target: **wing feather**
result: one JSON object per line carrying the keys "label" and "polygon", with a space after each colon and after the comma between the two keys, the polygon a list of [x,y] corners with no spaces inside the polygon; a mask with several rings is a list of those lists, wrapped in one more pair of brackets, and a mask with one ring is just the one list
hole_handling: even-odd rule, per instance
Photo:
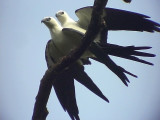
{"label": "wing feather", "polygon": [[[75,94],[74,78],[72,72],[68,69],[66,70],[60,73],[62,74],[57,77],[55,82],[53,86],[55,90],[55,91],[60,103],[65,111],[67,111],[72,120],[80,120],[79,116],[78,115],[79,113],[76,101]],[[57,49],[55,47],[52,43],[52,40],[49,40],[46,46],[45,55],[46,60],[48,68],[54,67],[53,66],[56,62],[57,56],[53,55],[55,54],[53,53],[57,51],[52,51]],[[58,53],[54,53],[56,54],[58,54]]]}
{"label": "wing feather", "polygon": [[[141,14],[124,10],[117,9],[111,8],[105,8],[104,13],[103,11],[103,16],[105,21],[107,25],[108,30],[121,30],[138,31],[142,31],[153,32],[155,31],[160,32],[160,24],[157,23],[149,19],[151,17]],[[75,12],[76,14],[79,19],[77,22],[82,28],[87,29],[90,22],[92,11],[93,7],[91,6],[87,6],[89,7],[84,7],[79,9]]]}

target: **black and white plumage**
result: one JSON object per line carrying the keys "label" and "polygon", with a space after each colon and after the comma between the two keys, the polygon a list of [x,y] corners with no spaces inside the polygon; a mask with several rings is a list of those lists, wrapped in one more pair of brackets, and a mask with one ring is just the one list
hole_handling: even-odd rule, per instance
{"label": "black and white plumage", "polygon": [[[90,77],[85,73],[83,65],[75,64],[71,66],[67,69],[65,71],[61,73],[63,75],[61,75],[56,79],[58,79],[53,86],[57,95],[58,98],[64,110],[68,112],[68,113],[72,119],[73,120],[79,120],[77,103],[76,102],[75,94],[74,79],[75,79],[90,90],[98,96],[107,102],[109,102],[108,100],[103,94],[100,90],[94,83]],[[55,62],[54,58],[54,55],[58,53],[55,52],[51,50],[55,47],[54,46],[52,43],[54,41],[50,40],[49,40],[46,47],[45,55],[48,68],[54,67],[52,66],[57,63]]]}
{"label": "black and white plumage", "polygon": [[[76,63],[72,66],[71,67],[66,69],[58,79],[53,86],[60,102],[65,111],[67,111],[70,116],[72,120],[79,120],[78,111],[78,109],[75,96],[74,79],[75,79],[90,90],[94,93],[100,97],[104,100],[108,102],[109,102],[108,100],[103,94],[100,90],[94,83],[90,77],[85,73],[84,68],[81,64],[81,62],[77,62],[79,63]],[[67,50],[67,47],[62,49],[63,48],[60,48],[65,46],[61,46],[59,42],[62,42],[61,39],[57,38],[58,41],[56,41],[56,36],[62,34],[60,33],[61,27],[59,26],[58,28],[58,25],[54,19],[46,18],[41,21],[43,22],[50,28],[54,27],[51,31],[53,30],[54,37],[52,37],[52,40],[48,41],[45,52],[46,60],[48,68],[50,68],[55,64],[59,61],[58,60],[64,56],[65,52],[62,52],[60,51],[64,49]],[[51,21],[54,24],[50,24]]]}
{"label": "black and white plumage", "polygon": [[[144,32],[142,31],[151,32],[156,32],[154,31],[160,32],[160,24],[157,23],[151,20],[149,20],[149,17],[141,14],[128,11],[111,8],[105,8],[103,12],[102,19],[102,24],[104,24],[102,29],[106,35],[107,35],[109,29],[110,30],[122,30],[133,31],[137,31]],[[79,19],[78,21],[74,21],[65,11],[62,11],[62,10],[56,13],[56,16],[60,23],[61,23],[62,27],[67,28],[74,29],[74,30],[83,34],[85,34],[86,31],[90,22],[92,13],[93,7],[90,6],[88,7],[81,8],[75,11],[76,14]],[[105,43],[106,47],[108,43],[106,38],[101,39],[101,30],[94,41],[101,45],[102,47]],[[111,71],[112,69],[114,73],[122,80],[124,84],[126,84],[124,81],[125,78],[120,75],[120,73],[117,73],[113,66],[112,67],[107,63],[103,62]],[[123,56],[121,53],[121,57],[132,60],[148,64],[152,65],[151,64],[137,58],[138,57],[132,56]],[[108,60],[106,61],[111,61],[108,56]],[[119,70],[117,71],[121,71],[125,72],[123,70]],[[128,52],[126,48],[126,53]],[[112,65],[115,63],[113,61],[113,64],[111,64]],[[104,30],[104,26],[106,27]],[[112,52],[115,53],[117,52]]]}
{"label": "black and white plumage", "polygon": [[[70,51],[81,43],[81,39],[84,35],[84,33],[71,28],[62,28],[57,22],[54,18],[49,17],[44,19],[45,20],[46,20],[45,22],[49,29],[53,40],[54,45],[60,53],[61,57],[69,53]],[[100,45],[95,42],[93,42],[86,52],[83,54],[81,58],[84,59],[92,58],[104,64],[121,79],[124,84],[127,85],[127,81],[129,81],[125,74],[123,73],[126,73],[136,77],[136,76],[125,70],[121,67],[116,65],[110,58],[108,55],[108,52],[107,55],[104,49],[103,51],[101,46],[105,46],[105,43],[104,45]],[[137,58],[138,57],[133,56],[131,56],[135,54],[128,55],[130,54],[123,55],[121,52],[123,58],[125,58],[151,65],[153,64]],[[155,55],[145,53],[145,55],[143,54],[140,55],[143,56],[153,57]],[[114,54],[111,52],[112,56],[113,55],[121,56],[119,55],[119,52]],[[132,48],[128,48],[126,52],[126,53]],[[119,47],[116,47],[120,49],[124,47]],[[123,50],[119,50],[124,52],[125,54],[124,49]],[[132,51],[136,52],[134,49],[130,51]],[[46,21],[49,19],[50,19],[50,21]],[[77,60],[80,62],[81,62],[81,60]],[[99,37],[95,38],[98,39],[99,39]],[[54,24],[53,25],[49,25],[52,24]],[[109,46],[105,47],[108,48],[108,47]],[[145,49],[147,48],[142,48]],[[137,52],[136,54],[138,55]],[[54,27],[52,26],[54,25]],[[113,44],[112,46],[114,46]],[[56,53],[58,53],[57,51]],[[138,53],[140,53],[139,51]]]}
{"label": "black and white plumage", "polygon": [[[135,31],[139,31],[144,32],[142,31],[151,32],[156,32],[154,31],[160,32],[160,24],[157,23],[149,19],[151,17],[141,14],[124,10],[117,9],[111,8],[105,8],[103,12],[103,16],[102,17],[105,22],[108,31],[109,30],[120,30]],[[93,8],[92,6],[87,6],[89,7],[84,7],[76,10],[75,12],[79,20],[78,21],[74,21],[65,11],[62,11],[62,10],[56,13],[56,16],[59,21],[63,27],[69,28],[73,28],[79,31],[81,31],[81,28],[87,30],[89,24],[91,19],[91,16]]]}
{"label": "black and white plumage", "polygon": [[[82,61],[84,60],[88,61],[88,57],[96,60],[104,64],[107,64],[107,68],[109,66],[112,71],[122,80],[125,85],[127,85],[128,79],[124,73],[127,73],[135,77],[133,74],[125,70],[121,67],[116,65],[109,57],[108,54],[110,54],[121,57],[121,55],[125,58],[131,59],[127,56],[135,55],[151,57],[155,56],[152,54],[136,51],[137,50],[145,49],[149,49],[149,47],[136,47],[132,46],[128,47],[124,47],[110,44],[103,45],[103,46],[93,42],[91,45],[81,57],[77,62],[68,68],[65,69],[65,72],[60,73],[62,74],[58,79],[53,86],[57,95],[58,98],[63,108],[67,111],[70,116],[72,120],[79,120],[77,103],[76,102],[75,94],[74,79],[75,79],[105,101],[109,102],[108,100],[94,83],[90,77],[85,73],[83,64],[86,64]],[[46,53],[46,59],[48,67],[49,68],[51,67],[59,61],[62,57],[66,55],[81,42],[82,41],[80,41],[84,34],[80,32],[73,29],[62,28],[53,17],[47,17],[42,20],[42,21],[49,29],[51,36],[52,39],[47,43],[46,50],[45,55]],[[111,50],[114,49],[120,49],[118,50],[122,52],[115,53]],[[145,64],[150,64],[152,63],[147,62],[147,60]],[[131,52],[127,52],[124,50],[127,50]],[[138,61],[144,63],[145,63],[145,62],[141,61]],[[109,45],[110,47],[107,46]]]}

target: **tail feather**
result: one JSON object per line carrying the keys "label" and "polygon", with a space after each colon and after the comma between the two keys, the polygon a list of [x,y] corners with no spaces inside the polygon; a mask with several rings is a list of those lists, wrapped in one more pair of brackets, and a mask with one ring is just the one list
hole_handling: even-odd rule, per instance
{"label": "tail feather", "polygon": [[72,68],[73,70],[75,79],[91,91],[101,98],[107,102],[109,102],[109,100],[105,97],[101,91],[92,80],[89,76],[85,73],[84,68],[83,66],[77,66],[79,65],[75,66],[75,64]]}

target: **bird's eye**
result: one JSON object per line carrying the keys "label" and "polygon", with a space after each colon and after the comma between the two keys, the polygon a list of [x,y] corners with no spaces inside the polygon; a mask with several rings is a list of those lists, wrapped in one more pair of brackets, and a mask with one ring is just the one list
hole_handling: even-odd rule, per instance
{"label": "bird's eye", "polygon": [[46,21],[50,21],[52,19],[50,18],[46,18]]}
{"label": "bird's eye", "polygon": [[65,12],[61,12],[61,15],[65,14],[63,13]]}

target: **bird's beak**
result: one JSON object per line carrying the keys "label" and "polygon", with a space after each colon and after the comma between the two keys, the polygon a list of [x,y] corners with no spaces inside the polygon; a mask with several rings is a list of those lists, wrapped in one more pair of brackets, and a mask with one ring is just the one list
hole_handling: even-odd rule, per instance
{"label": "bird's beak", "polygon": [[41,23],[44,23],[45,22],[44,18],[42,21],[41,19]]}

